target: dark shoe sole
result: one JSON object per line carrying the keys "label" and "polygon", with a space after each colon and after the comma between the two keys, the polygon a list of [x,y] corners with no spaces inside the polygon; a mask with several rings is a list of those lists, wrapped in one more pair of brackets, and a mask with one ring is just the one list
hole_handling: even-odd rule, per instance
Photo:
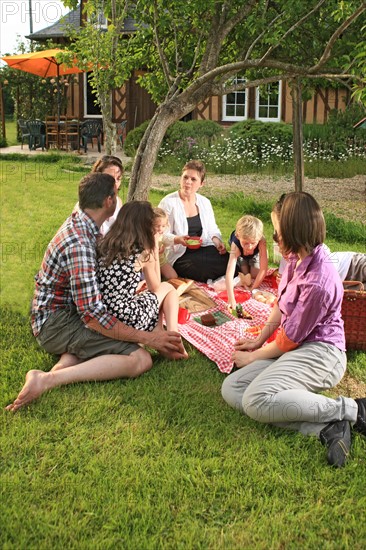
{"label": "dark shoe sole", "polygon": [[333,442],[330,446],[327,453],[327,460],[330,465],[339,468],[343,467],[345,464],[349,455],[349,449],[342,439],[340,439]]}

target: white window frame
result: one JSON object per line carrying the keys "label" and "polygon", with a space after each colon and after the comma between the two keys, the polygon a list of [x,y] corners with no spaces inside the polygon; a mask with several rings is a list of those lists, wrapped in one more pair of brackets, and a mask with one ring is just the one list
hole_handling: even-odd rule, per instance
{"label": "white window frame", "polygon": [[102,29],[107,29],[108,27],[108,20],[104,13],[102,9],[99,9],[97,13],[89,14],[87,16],[87,20],[92,23],[95,27]]}
{"label": "white window frame", "polygon": [[95,118],[95,119],[102,118],[102,114],[88,114],[87,107],[88,109],[87,98],[87,77],[88,73],[86,71],[83,75],[84,81],[83,90],[83,94],[84,114],[84,118],[86,118],[90,119]]}
{"label": "white window frame", "polygon": [[[244,90],[232,92],[235,96],[236,100],[236,94],[240,93],[244,93],[245,97],[244,116],[230,115],[226,115],[226,109],[228,104],[227,101],[227,95],[222,96],[222,121],[233,121],[233,122],[245,120],[247,119],[248,107],[248,89],[244,89]],[[243,77],[237,76],[231,80],[231,83],[235,83],[239,81],[245,82],[245,80]],[[229,105],[234,105],[236,110],[237,102]]]}
{"label": "white window frame", "polygon": [[[260,94],[260,87],[256,87],[255,113],[255,119],[260,121],[267,122],[280,122],[281,120],[282,95],[282,81],[278,81],[279,88],[278,95],[278,100],[277,104],[278,112],[278,116],[276,117],[260,117],[259,114],[259,110],[260,106],[259,102]],[[267,102],[267,106],[269,107],[270,106]],[[260,105],[263,106],[263,104]],[[273,106],[275,105],[270,105]]]}

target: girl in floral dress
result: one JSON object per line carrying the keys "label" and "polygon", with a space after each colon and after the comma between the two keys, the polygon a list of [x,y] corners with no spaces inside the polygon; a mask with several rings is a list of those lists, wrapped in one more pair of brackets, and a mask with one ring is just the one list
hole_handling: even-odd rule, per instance
{"label": "girl in floral dress", "polygon": [[[162,327],[162,313],[165,318],[167,330],[178,331],[178,295],[173,286],[166,282],[161,282],[158,246],[159,235],[154,235],[154,211],[152,205],[146,201],[133,201],[123,205],[114,224],[98,245],[98,276],[103,300],[109,312],[115,315],[122,322],[136,329],[150,331],[154,330],[158,324]],[[148,289],[139,292],[142,271]]]}

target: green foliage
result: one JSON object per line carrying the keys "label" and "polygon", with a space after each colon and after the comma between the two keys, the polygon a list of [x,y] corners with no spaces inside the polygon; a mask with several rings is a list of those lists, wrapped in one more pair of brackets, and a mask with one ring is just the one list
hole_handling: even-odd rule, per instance
{"label": "green foliage", "polygon": [[[175,174],[179,172],[183,163],[192,158],[199,158],[205,162],[208,169],[214,173],[233,174],[243,174],[249,171],[279,176],[293,172],[292,143],[292,128],[289,124],[275,123],[267,123],[251,120],[234,124],[228,132],[215,125],[215,137],[211,138],[194,137],[196,124],[199,128],[200,122],[194,121],[187,123],[177,122],[167,132],[159,152],[156,167],[157,171]],[[362,138],[363,131],[356,132],[352,129],[352,138],[335,134],[333,129],[327,125],[304,125],[304,144],[305,174],[310,177],[349,177],[364,173],[366,164],[365,154],[366,140]]]}
{"label": "green foliage", "polygon": [[351,157],[340,160],[325,160],[321,158],[317,158],[314,160],[308,160],[305,164],[305,176],[312,178],[351,178],[358,175],[362,175],[366,173],[366,158],[356,157]]}
{"label": "green foliage", "polygon": [[[42,78],[38,76],[24,71],[11,68],[6,65],[0,68],[0,79],[8,84],[5,86],[7,97],[10,96],[14,104],[14,109],[10,109],[15,115],[16,120],[20,118],[26,119],[36,119],[45,120],[46,116],[57,113],[58,97],[61,105],[61,114],[65,114],[67,106],[67,90],[70,84],[74,79],[75,75],[66,75],[59,78],[60,92],[59,96],[57,93],[57,78]],[[33,51],[36,51],[54,47],[51,41],[46,44],[36,45]],[[28,53],[25,44],[20,44],[21,53]]]}
{"label": "green foliage", "polygon": [[174,149],[179,142],[191,138],[198,141],[202,140],[209,144],[211,143],[214,138],[220,135],[223,131],[222,127],[216,122],[208,120],[193,120],[185,122],[179,121],[169,127],[166,133],[163,141],[164,145]]}
{"label": "green foliage", "polygon": [[[181,159],[187,160],[195,156],[201,156],[198,150],[209,147],[214,141],[223,131],[222,127],[218,123],[208,120],[190,121],[186,122],[180,121],[176,122],[169,127],[163,140],[164,156],[178,151]],[[140,126],[129,132],[125,141],[124,148],[127,155],[134,156],[142,138],[148,125],[149,121],[145,121]]]}
{"label": "green foliage", "polygon": [[128,132],[126,139],[124,143],[124,150],[127,156],[134,156],[141,141],[146,129],[151,121],[147,120],[139,126]]}
{"label": "green foliage", "polygon": [[366,117],[366,106],[356,103],[355,103],[348,106],[345,111],[340,111],[335,109],[330,112],[327,126],[329,130],[331,138],[342,139],[355,136],[356,134],[366,139],[366,130],[358,129],[359,130],[354,129],[354,125],[362,119]]}
{"label": "green foliage", "polygon": [[292,143],[292,126],[288,124],[284,123],[265,122],[253,120],[248,120],[236,123],[230,128],[229,136],[233,138],[242,138],[244,143],[248,141],[256,144],[259,152],[260,151],[262,144],[276,141],[279,145],[283,145],[287,146]]}
{"label": "green foliage", "polygon": [[344,242],[366,244],[366,225],[359,222],[348,222],[335,216],[334,214],[325,212],[324,214],[327,228],[327,237],[339,241]]}

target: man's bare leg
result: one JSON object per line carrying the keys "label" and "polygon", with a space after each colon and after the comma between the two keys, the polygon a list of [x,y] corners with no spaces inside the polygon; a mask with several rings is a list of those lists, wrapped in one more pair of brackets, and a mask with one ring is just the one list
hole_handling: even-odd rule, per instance
{"label": "man's bare leg", "polygon": [[22,389],[13,403],[7,406],[5,410],[15,411],[41,396],[44,392],[56,387],[73,383],[91,381],[102,381],[123,378],[134,378],[144,373],[152,367],[152,359],[149,353],[145,350],[141,348],[128,355],[109,355],[99,356],[81,363],[71,366],[46,372],[39,370],[32,370],[27,373],[26,377],[26,381]]}
{"label": "man's bare leg", "polygon": [[59,361],[55,364],[51,370],[53,371],[58,370],[72,366],[82,363],[82,359],[79,359],[77,356],[70,353],[65,353],[60,356],[60,357]]}

